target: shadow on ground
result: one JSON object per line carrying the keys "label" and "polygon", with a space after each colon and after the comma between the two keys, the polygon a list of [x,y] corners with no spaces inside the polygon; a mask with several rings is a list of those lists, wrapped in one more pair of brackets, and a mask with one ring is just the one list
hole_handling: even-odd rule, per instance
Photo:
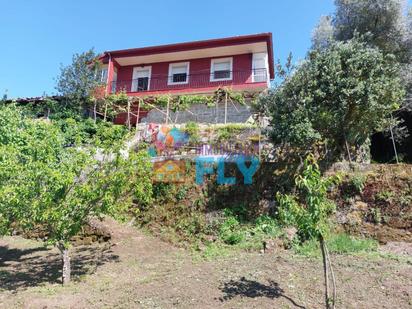
{"label": "shadow on ground", "polygon": [[[0,245],[0,289],[4,289],[12,291],[29,287],[41,285],[45,283],[61,283],[61,272],[62,264],[60,255],[45,247],[39,247],[27,249],[17,249],[6,246]],[[84,246],[71,249],[72,280],[79,280],[80,276],[93,273],[97,268],[107,262],[118,261],[119,257],[113,253],[109,245],[103,245]]]}
{"label": "shadow on ground", "polygon": [[282,297],[286,299],[292,303],[295,307],[300,308],[306,308],[297,304],[293,299],[289,297],[284,294],[284,290],[280,288],[278,283],[270,280],[268,285],[263,284],[256,281],[246,279],[245,277],[242,277],[238,280],[231,280],[224,283],[220,289],[224,294],[220,299],[221,302],[226,301],[231,299],[237,296],[250,298],[265,297],[273,299],[277,298]]}

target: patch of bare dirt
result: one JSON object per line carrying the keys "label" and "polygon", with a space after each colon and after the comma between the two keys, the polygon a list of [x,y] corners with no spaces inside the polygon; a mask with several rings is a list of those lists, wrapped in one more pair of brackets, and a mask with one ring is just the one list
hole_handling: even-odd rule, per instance
{"label": "patch of bare dirt", "polygon": [[[25,240],[19,237],[7,237],[0,240],[0,308],[210,308],[323,308],[323,281],[321,260],[294,256],[291,251],[279,250],[267,254],[236,252],[229,256],[208,261],[194,259],[189,252],[172,246],[126,225],[120,225],[112,221],[105,221],[105,225],[112,235],[111,243],[72,248],[72,257],[75,282],[63,287],[59,283],[60,274],[59,257],[56,249],[46,249],[37,242]],[[406,262],[373,257],[347,256],[333,256],[339,290],[337,308],[408,308],[412,306],[412,266]]]}
{"label": "patch of bare dirt", "polygon": [[380,247],[381,252],[387,253],[404,256],[411,257],[412,257],[412,243],[400,242],[387,242],[386,244]]}
{"label": "patch of bare dirt", "polygon": [[[342,184],[332,193],[332,197],[338,205],[337,222],[342,225],[347,232],[374,238],[384,244],[390,241],[397,241],[412,242],[412,164],[386,165],[372,164],[366,169],[349,173]],[[362,183],[362,189],[358,189]]]}

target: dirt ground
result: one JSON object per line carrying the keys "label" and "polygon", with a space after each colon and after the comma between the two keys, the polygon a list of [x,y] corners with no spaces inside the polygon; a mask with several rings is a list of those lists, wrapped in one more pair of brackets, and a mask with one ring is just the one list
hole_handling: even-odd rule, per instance
{"label": "dirt ground", "polygon": [[[236,252],[228,256],[207,260],[195,258],[190,252],[172,246],[133,228],[109,222],[108,226],[113,236],[109,243],[72,248],[72,259],[74,282],[64,287],[60,285],[60,260],[57,250],[43,248],[41,243],[16,237],[5,237],[0,239],[0,308],[191,308],[323,308],[323,282],[321,261],[294,255],[291,251],[281,250],[267,254]],[[338,299],[337,308],[412,308],[412,266],[410,260],[403,258],[385,258],[376,254],[359,256],[333,256],[338,288]]]}

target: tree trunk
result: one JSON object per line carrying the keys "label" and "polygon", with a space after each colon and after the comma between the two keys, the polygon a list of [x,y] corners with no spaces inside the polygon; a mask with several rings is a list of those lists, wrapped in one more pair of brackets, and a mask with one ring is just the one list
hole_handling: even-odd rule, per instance
{"label": "tree trunk", "polygon": [[59,244],[58,247],[61,253],[62,259],[62,281],[63,285],[65,285],[69,283],[71,279],[71,267],[70,262],[69,249],[63,244]]}
{"label": "tree trunk", "polygon": [[320,236],[319,241],[322,254],[323,268],[324,272],[325,286],[325,299],[326,309],[330,309],[329,300],[329,280],[328,273],[327,258],[327,254],[325,248],[325,243],[323,237],[324,236]]}
{"label": "tree trunk", "polygon": [[106,100],[105,104],[104,117],[104,121],[106,121],[107,115],[108,104]]}

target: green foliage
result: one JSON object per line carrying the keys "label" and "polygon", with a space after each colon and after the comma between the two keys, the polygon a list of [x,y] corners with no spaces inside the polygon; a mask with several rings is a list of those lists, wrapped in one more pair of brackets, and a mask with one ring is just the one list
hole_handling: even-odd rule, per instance
{"label": "green foliage", "polygon": [[95,77],[100,69],[100,63],[96,59],[96,54],[93,49],[87,51],[80,54],[75,54],[72,58],[72,63],[66,66],[61,66],[60,70],[60,74],[57,78],[56,91],[67,99],[67,103],[75,107],[79,107],[83,104],[85,104],[91,92],[103,84]]}
{"label": "green foliage", "polygon": [[255,222],[254,233],[256,234],[273,236],[274,237],[280,236],[281,232],[281,230],[278,222],[273,218],[267,215],[262,215],[257,218]]}
{"label": "green foliage", "polygon": [[[68,147],[67,143],[70,130],[62,131],[60,122],[57,126],[52,122],[27,118],[15,107],[2,107],[0,111],[0,119],[6,119],[0,122],[0,132],[5,133],[0,141],[0,225],[3,232],[7,231],[13,222],[20,229],[29,230],[38,225],[45,227],[48,234],[48,242],[67,247],[70,238],[77,234],[90,216],[116,212],[120,209],[127,210],[134,203],[150,203],[151,191],[151,167],[146,152],[124,154],[120,151],[121,147],[117,145],[110,150],[102,150],[99,159],[95,155],[96,151],[95,147]],[[68,122],[73,126],[73,120]]]}
{"label": "green foliage", "polygon": [[192,143],[198,143],[200,139],[199,131],[200,133],[199,125],[195,122],[190,121],[185,124],[184,132],[186,132],[189,136],[189,141]]}
{"label": "green foliage", "polygon": [[280,221],[286,225],[291,225],[297,228],[302,240],[314,238],[318,240],[321,237],[325,237],[329,232],[329,224],[328,219],[330,214],[334,211],[335,207],[334,203],[327,198],[327,190],[333,185],[339,182],[339,177],[331,177],[323,178],[318,166],[312,157],[308,157],[305,161],[304,169],[301,175],[297,176],[295,180],[298,192],[297,195],[283,194],[278,193],[276,197],[279,203],[278,213]]}
{"label": "green foliage", "polygon": [[[332,234],[328,240],[326,241],[330,252],[340,254],[355,254],[360,253],[373,252],[377,250],[378,246],[378,241],[370,239],[357,238],[350,236],[346,234]],[[320,257],[319,242],[315,239],[310,239],[301,244],[297,244],[293,247],[297,253],[305,256],[314,257]]]}
{"label": "green foliage", "polygon": [[82,144],[98,146],[104,148],[108,148],[124,140],[128,133],[127,129],[123,126],[115,125],[112,123],[98,120],[97,122],[89,118],[78,120],[71,118],[67,118],[65,119],[60,119],[55,121],[54,124],[59,127],[66,141],[66,146],[82,145]]}
{"label": "green foliage", "polygon": [[[412,6],[407,7],[405,0],[335,0],[336,11],[330,16],[322,16],[320,21],[313,34],[312,41],[314,49],[324,49],[337,41],[345,42],[359,36],[370,46],[378,48],[385,54],[393,54],[402,69],[402,81],[408,90],[409,94],[407,97],[411,94],[412,78],[410,67],[412,60],[412,13]],[[394,114],[394,118],[388,118],[388,123],[391,119],[395,121],[395,125],[392,126],[394,136],[397,141],[407,142],[407,128],[402,122],[402,116]],[[412,103],[410,100],[403,100],[401,109],[411,111]],[[390,128],[387,123],[385,129]]]}
{"label": "green foliage", "polygon": [[244,234],[242,230],[240,228],[240,224],[236,217],[232,216],[229,216],[223,223],[220,227],[219,234],[220,239],[225,243],[230,245],[234,245],[239,243],[244,240]]}
{"label": "green foliage", "polygon": [[[118,111],[123,112],[127,111],[127,107],[129,102],[129,98],[126,93],[125,91],[119,91],[121,92],[114,93],[107,96],[101,101],[99,102],[98,106],[99,110],[101,110],[104,116],[105,117],[109,118],[113,118],[117,113]],[[143,108],[143,106],[140,107]]]}
{"label": "green foliage", "polygon": [[255,128],[255,126],[248,124],[244,124],[230,123],[232,124],[219,125],[215,127],[215,129],[217,136],[217,140],[220,141],[226,141],[231,139],[232,138],[236,137],[237,134],[240,134],[243,130],[248,129]]}
{"label": "green foliage", "polygon": [[234,92],[228,88],[220,88],[215,91],[214,95],[197,95],[193,94],[189,95],[178,95],[174,96],[168,95],[161,95],[153,97],[147,97],[142,99],[142,106],[148,108],[153,108],[149,104],[165,108],[165,107],[169,106],[169,109],[174,112],[183,111],[189,109],[191,105],[198,104],[204,104],[209,107],[215,106],[216,102],[220,102],[224,101],[227,97],[229,101],[234,102],[241,104],[245,104],[245,94],[242,92]]}
{"label": "green foliage", "polygon": [[390,202],[394,196],[395,195],[394,192],[386,190],[384,190],[382,191],[377,193],[375,197],[378,201]]}
{"label": "green foliage", "polygon": [[191,105],[196,104],[205,104],[209,106],[213,101],[213,97],[204,95],[182,95],[174,96],[167,95],[163,96],[158,96],[149,99],[153,101],[154,105],[166,108],[169,103],[170,110],[174,112],[187,110]]}
{"label": "green foliage", "polygon": [[129,98],[126,93],[127,92],[121,91],[120,92],[108,95],[105,99],[107,101],[114,105],[126,107],[129,99]]}
{"label": "green foliage", "polygon": [[408,42],[408,21],[403,0],[352,0],[350,1],[342,0],[335,1],[336,7],[336,12],[333,17],[334,35],[337,40],[345,41],[351,39],[358,33],[365,36],[365,39],[368,43],[378,47],[383,51],[387,53],[391,53],[397,56],[401,62],[405,62],[411,56],[408,52],[410,42]]}
{"label": "green foliage", "polygon": [[219,228],[219,239],[228,245],[236,245],[240,248],[247,249],[261,249],[263,241],[272,238],[279,237],[281,234],[281,230],[277,221],[268,215],[261,215],[253,221],[248,221],[247,218],[246,209],[243,205],[234,209],[224,209],[225,219]]}
{"label": "green foliage", "polygon": [[266,95],[260,97],[260,103],[271,117],[272,137],[275,143],[289,143],[293,146],[304,147],[309,147],[317,141],[326,141],[339,154],[343,152],[345,139],[352,146],[361,146],[374,130],[379,129],[384,119],[399,107],[404,95],[404,91],[399,75],[399,67],[392,55],[385,55],[377,49],[371,48],[356,38],[344,43],[340,42],[331,44],[327,49],[310,52],[306,60],[289,76],[278,86]]}
{"label": "green foliage", "polygon": [[357,193],[362,193],[363,189],[364,189],[367,178],[367,176],[360,174],[356,174],[352,176],[350,180],[350,183]]}

